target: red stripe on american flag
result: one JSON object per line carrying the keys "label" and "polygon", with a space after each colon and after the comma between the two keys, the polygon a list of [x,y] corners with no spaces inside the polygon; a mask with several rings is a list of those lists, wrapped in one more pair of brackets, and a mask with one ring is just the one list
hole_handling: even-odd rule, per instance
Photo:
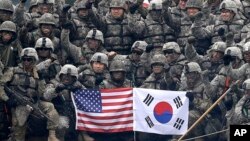
{"label": "red stripe on american flag", "polygon": [[102,99],[102,113],[90,113],[82,111],[77,111],[77,122],[76,126],[78,130],[83,130],[93,132],[99,132],[110,133],[128,131],[132,131],[133,129],[133,112],[132,105],[133,107],[132,94],[132,88],[119,88],[117,89],[102,89],[100,90]]}
{"label": "red stripe on american flag", "polygon": [[89,128],[81,126],[77,126],[77,129],[86,131],[99,132],[108,133],[106,132],[112,133],[123,132],[128,131],[132,131],[133,129],[133,127],[122,128],[116,129],[108,129],[108,130],[97,128]]}

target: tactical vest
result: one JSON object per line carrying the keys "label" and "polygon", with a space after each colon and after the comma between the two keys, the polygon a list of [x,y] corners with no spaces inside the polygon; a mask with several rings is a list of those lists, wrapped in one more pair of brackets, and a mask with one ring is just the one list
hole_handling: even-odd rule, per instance
{"label": "tactical vest", "polygon": [[4,45],[0,43],[0,60],[2,63],[4,67],[12,67],[17,65],[17,62],[19,54],[17,48],[13,48],[12,46],[8,45]]}

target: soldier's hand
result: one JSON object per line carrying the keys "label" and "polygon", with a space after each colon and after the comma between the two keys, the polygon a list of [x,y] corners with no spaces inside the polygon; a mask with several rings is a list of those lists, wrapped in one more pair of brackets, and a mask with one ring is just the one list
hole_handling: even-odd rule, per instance
{"label": "soldier's hand", "polygon": [[154,46],[151,44],[148,44],[146,47],[146,51],[144,52],[149,53],[154,49]]}
{"label": "soldier's hand", "polygon": [[93,1],[92,0],[88,0],[85,5],[86,7],[86,9],[91,9],[93,4]]}
{"label": "soldier's hand", "polygon": [[62,23],[62,28],[65,29],[71,29],[73,27],[73,23],[69,21],[67,22],[63,24]]}
{"label": "soldier's hand", "polygon": [[64,84],[58,84],[55,89],[55,92],[58,93],[67,88],[66,87]]}
{"label": "soldier's hand", "polygon": [[71,91],[75,91],[82,88],[82,87],[81,83],[74,83],[71,87],[70,91],[71,89]]}
{"label": "soldier's hand", "polygon": [[194,15],[194,22],[196,22],[201,21],[201,20],[203,16],[203,12],[200,11],[198,12]]}
{"label": "soldier's hand", "polygon": [[129,8],[130,13],[133,14],[134,14],[139,7],[141,5],[137,4],[132,4]]}
{"label": "soldier's hand", "polygon": [[95,84],[96,86],[102,84],[100,83],[104,80],[103,76],[97,75],[95,80]]}
{"label": "soldier's hand", "polygon": [[189,38],[188,36],[188,43],[190,44],[194,44],[196,40],[194,36],[190,36]]}
{"label": "soldier's hand", "polygon": [[172,2],[172,0],[163,0],[162,3],[163,5],[168,7],[171,6]]}
{"label": "soldier's hand", "polygon": [[192,102],[194,100],[194,96],[195,92],[187,92],[186,94],[186,98],[187,97],[190,99],[188,100]]}
{"label": "soldier's hand", "polygon": [[109,59],[110,60],[111,60],[118,54],[116,52],[112,51],[107,54],[107,55]]}
{"label": "soldier's hand", "polygon": [[144,0],[138,0],[135,2],[139,5],[143,4]]}
{"label": "soldier's hand", "polygon": [[231,110],[231,109],[233,106],[233,102],[232,98],[230,98],[226,100],[225,101],[224,103],[227,110],[227,111]]}
{"label": "soldier's hand", "polygon": [[64,4],[66,5],[63,5],[63,7],[62,11],[65,13],[69,12],[67,11],[72,7],[68,4]]}
{"label": "soldier's hand", "polygon": [[225,29],[221,27],[221,28],[218,29],[218,35],[220,36],[224,36],[225,32]]}
{"label": "soldier's hand", "polygon": [[227,66],[229,65],[232,59],[232,56],[230,55],[224,55],[223,57],[224,65]]}

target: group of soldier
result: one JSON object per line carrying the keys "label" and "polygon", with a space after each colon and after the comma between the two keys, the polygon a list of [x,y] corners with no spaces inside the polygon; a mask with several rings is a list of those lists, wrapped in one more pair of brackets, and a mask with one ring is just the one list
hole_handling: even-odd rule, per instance
{"label": "group of soldier", "polygon": [[106,89],[130,87],[136,87],[176,91],[188,91],[186,96],[190,99],[189,112],[189,127],[225,93],[226,95],[185,138],[191,138],[206,135],[208,136],[192,139],[196,141],[228,140],[228,129],[230,124],[250,124],[250,33],[250,0],[151,0],[147,8],[141,0],[76,0],[73,5],[69,5],[63,0],[31,0],[28,9],[25,5],[27,0],[20,0],[16,6],[9,0],[0,0],[0,140],[16,141],[35,140],[39,139],[30,139],[31,136],[48,136],[47,141],[130,141],[134,140],[143,141],[159,141],[176,140],[180,136],[163,135],[141,132],[99,133],[75,130],[75,112],[70,93],[80,89]]}

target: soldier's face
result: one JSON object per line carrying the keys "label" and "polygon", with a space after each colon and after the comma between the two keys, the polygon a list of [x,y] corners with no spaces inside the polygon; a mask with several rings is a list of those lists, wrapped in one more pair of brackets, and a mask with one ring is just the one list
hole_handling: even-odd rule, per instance
{"label": "soldier's face", "polygon": [[61,77],[60,78],[61,82],[65,85],[69,85],[74,83],[75,79],[75,77],[70,75],[71,74],[63,74],[59,76]]}
{"label": "soldier's face", "polygon": [[164,53],[166,57],[167,62],[169,63],[173,62],[178,59],[178,54],[174,53],[176,52],[172,52],[168,51],[170,52],[165,51]]}
{"label": "soldier's face", "polygon": [[34,13],[38,12],[38,6],[34,6],[30,9],[30,13]]}
{"label": "soldier's face", "polygon": [[22,59],[22,63],[25,69],[26,68],[33,68],[34,62],[35,62],[34,58],[30,57],[23,57]]}
{"label": "soldier's face", "polygon": [[39,57],[44,58],[46,58],[50,56],[50,50],[52,49],[46,48],[39,48],[37,49],[36,49]]}
{"label": "soldier's face", "polygon": [[53,9],[53,5],[51,4],[39,4],[38,7],[40,13],[42,14],[46,13],[50,13],[54,10],[51,9]]}
{"label": "soldier's face", "polygon": [[77,13],[80,18],[84,18],[88,16],[88,10],[86,9],[82,9],[78,10],[78,13]]}
{"label": "soldier's face", "polygon": [[123,8],[111,8],[111,13],[112,17],[116,19],[120,19],[122,16],[123,18],[124,10]]}
{"label": "soldier's face", "polygon": [[133,50],[131,55],[132,57],[130,58],[134,61],[140,61],[140,56],[142,55],[143,51],[141,50]]}
{"label": "soldier's face", "polygon": [[187,77],[187,82],[191,83],[189,82],[195,82],[197,80],[197,76],[198,76],[200,75],[196,72],[187,72],[189,73],[185,73],[186,79]]}
{"label": "soldier's face", "polygon": [[216,62],[222,59],[223,55],[223,53],[216,51],[212,51],[211,54],[211,59],[210,57],[211,62]]}
{"label": "soldier's face", "polygon": [[41,26],[41,30],[43,34],[48,36],[49,35],[50,35],[53,29],[53,25],[46,24],[42,24]]}
{"label": "soldier's face", "polygon": [[111,72],[112,78],[112,79],[117,81],[122,80],[123,80],[125,76],[124,74],[125,73],[121,71],[117,71],[115,72]]}
{"label": "soldier's face", "polygon": [[243,56],[244,54],[244,60],[247,62],[245,63],[250,63],[250,52],[244,52]]}
{"label": "soldier's face", "polygon": [[224,9],[222,10],[221,11],[220,17],[222,21],[231,21],[233,18],[235,14],[231,11],[229,10]]}
{"label": "soldier's face", "polygon": [[2,34],[2,41],[4,42],[8,42],[12,39],[13,35],[13,33],[8,31],[3,31]]}
{"label": "soldier's face", "polygon": [[197,15],[195,14],[199,12],[199,9],[197,8],[187,8],[187,14],[190,16],[192,16]]}
{"label": "soldier's face", "polygon": [[178,5],[180,9],[184,10],[185,9],[187,0],[180,0]]}
{"label": "soldier's face", "polygon": [[92,65],[92,67],[95,73],[103,73],[104,69],[105,69],[105,65],[103,63],[97,62],[93,62]]}
{"label": "soldier's face", "polygon": [[13,16],[13,12],[2,10],[0,10],[0,21],[4,22],[5,21],[11,21]]}
{"label": "soldier's face", "polygon": [[87,39],[87,43],[89,48],[94,51],[98,49],[100,45],[100,41],[95,39]]}
{"label": "soldier's face", "polygon": [[164,66],[161,64],[154,64],[152,67],[154,73],[157,74],[161,73],[163,70]]}

